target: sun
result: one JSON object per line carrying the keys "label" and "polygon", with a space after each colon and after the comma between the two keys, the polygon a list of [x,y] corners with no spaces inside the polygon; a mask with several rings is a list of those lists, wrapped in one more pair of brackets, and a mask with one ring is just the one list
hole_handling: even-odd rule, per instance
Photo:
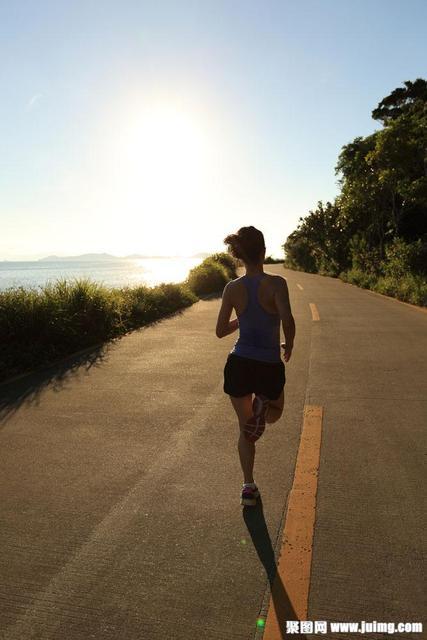
{"label": "sun", "polygon": [[122,124],[118,155],[117,180],[123,199],[128,205],[137,204],[154,213],[178,211],[184,209],[200,192],[207,174],[207,168],[210,147],[207,132],[194,114],[169,105],[155,105],[151,107],[146,107]]}
{"label": "sun", "polygon": [[[229,155],[228,143],[225,139],[224,121],[214,104],[207,104],[196,97],[159,93],[153,96],[141,94],[128,95],[112,102],[99,126],[99,151],[95,157],[97,164],[93,180],[87,179],[87,184],[97,184],[93,200],[102,218],[104,233],[112,233],[114,246],[127,247],[126,254],[142,252],[157,255],[185,255],[200,251],[216,223],[217,212],[222,210],[224,165]],[[227,172],[226,185],[232,180],[232,173]]]}
{"label": "sun", "polygon": [[145,169],[154,166],[160,173],[177,172],[182,176],[189,170],[193,171],[198,165],[204,151],[204,138],[202,130],[189,115],[172,109],[163,107],[143,115],[140,122],[135,123],[130,142],[130,152],[134,160],[142,162]]}

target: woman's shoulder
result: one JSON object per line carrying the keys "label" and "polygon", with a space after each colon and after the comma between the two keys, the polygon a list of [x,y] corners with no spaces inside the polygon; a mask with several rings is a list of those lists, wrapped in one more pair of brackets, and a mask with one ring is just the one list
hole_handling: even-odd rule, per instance
{"label": "woman's shoulder", "polygon": [[283,276],[279,274],[270,273],[268,272],[264,272],[265,274],[268,278],[268,282],[269,282],[274,286],[280,286],[280,285],[284,280],[286,283],[286,278]]}
{"label": "woman's shoulder", "polygon": [[[285,277],[278,274],[268,272],[264,271],[265,280],[270,283],[276,285],[280,284],[281,282],[286,281]],[[244,282],[245,275],[242,275],[230,281],[227,284],[227,288],[232,288],[237,287]]]}
{"label": "woman's shoulder", "polygon": [[229,288],[235,287],[236,285],[240,285],[244,279],[244,275],[243,275],[229,281],[227,284]]}

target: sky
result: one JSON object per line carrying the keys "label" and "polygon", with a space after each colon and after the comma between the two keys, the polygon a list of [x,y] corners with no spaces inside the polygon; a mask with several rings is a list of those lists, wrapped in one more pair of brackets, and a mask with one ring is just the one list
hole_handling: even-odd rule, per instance
{"label": "sky", "polygon": [[54,254],[63,256],[102,251],[113,254],[184,255],[225,250],[223,238],[243,226],[254,225],[264,233],[268,255],[283,257],[282,245],[300,220],[321,201],[333,200],[339,192],[335,167],[342,146],[360,135],[367,135],[381,127],[370,116],[378,102],[405,81],[427,76],[426,0],[360,0],[356,2],[337,0],[262,0],[90,1],[2,1],[0,5],[0,258],[28,260]]}

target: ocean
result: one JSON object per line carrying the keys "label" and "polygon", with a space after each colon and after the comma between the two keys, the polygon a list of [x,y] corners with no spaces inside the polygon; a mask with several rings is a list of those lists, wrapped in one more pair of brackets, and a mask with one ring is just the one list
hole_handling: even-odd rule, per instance
{"label": "ocean", "polygon": [[49,281],[54,281],[59,278],[73,279],[77,277],[88,277],[92,280],[112,287],[145,285],[152,286],[165,282],[169,283],[182,281],[187,277],[189,270],[203,261],[202,257],[173,257],[169,258],[149,258],[79,261],[20,261],[6,261],[0,262],[0,291],[12,287],[20,286],[29,287],[41,287]]}

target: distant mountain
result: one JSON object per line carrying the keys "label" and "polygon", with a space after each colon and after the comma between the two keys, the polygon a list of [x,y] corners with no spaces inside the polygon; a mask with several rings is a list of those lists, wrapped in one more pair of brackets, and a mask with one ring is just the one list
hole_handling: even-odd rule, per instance
{"label": "distant mountain", "polygon": [[186,256],[174,255],[175,256],[167,255],[147,255],[133,254],[125,256],[123,259],[148,259],[146,258],[155,259],[166,259],[187,257],[192,258],[203,258],[207,257],[212,254],[206,253],[198,253],[190,256]]}
{"label": "distant mountain", "polygon": [[47,262],[68,261],[97,261],[108,260],[108,261],[120,259],[116,256],[111,255],[106,253],[92,253],[88,254],[84,254],[77,256],[58,256],[54,255],[48,256],[44,258],[39,259],[39,261]]}
{"label": "distant mountain", "polygon": [[[82,262],[87,261],[109,261],[130,259],[165,258],[170,258],[181,257],[179,256],[171,256],[149,255],[133,254],[121,257],[105,253],[90,253],[76,256],[61,256],[51,255],[40,259],[37,261],[48,262],[54,262],[65,261],[69,262],[74,261]],[[209,253],[204,252],[195,254],[189,257],[196,258],[204,258],[210,255]]]}

